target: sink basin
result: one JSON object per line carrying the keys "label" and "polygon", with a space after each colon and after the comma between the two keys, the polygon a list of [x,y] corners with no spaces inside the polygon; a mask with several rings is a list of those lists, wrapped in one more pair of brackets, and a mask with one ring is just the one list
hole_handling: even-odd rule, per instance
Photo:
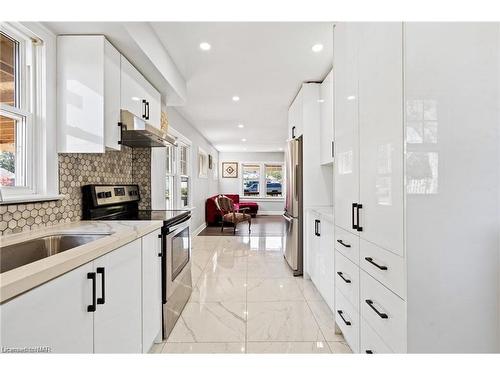
{"label": "sink basin", "polygon": [[36,261],[65,251],[107,236],[113,233],[83,234],[58,234],[37,238],[12,245],[0,247],[0,273],[2,273],[16,268]]}

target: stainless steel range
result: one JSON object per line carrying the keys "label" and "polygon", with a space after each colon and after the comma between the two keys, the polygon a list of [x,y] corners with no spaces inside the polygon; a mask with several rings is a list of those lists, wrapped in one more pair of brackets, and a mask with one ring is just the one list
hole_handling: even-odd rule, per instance
{"label": "stainless steel range", "polygon": [[162,246],[161,256],[162,260],[162,292],[163,314],[163,338],[167,339],[190,296],[192,291],[191,264],[191,253],[190,210],[139,210],[138,205],[140,200],[139,185],[87,185],[82,187],[82,219],[87,220],[160,220],[164,223],[161,230]]}

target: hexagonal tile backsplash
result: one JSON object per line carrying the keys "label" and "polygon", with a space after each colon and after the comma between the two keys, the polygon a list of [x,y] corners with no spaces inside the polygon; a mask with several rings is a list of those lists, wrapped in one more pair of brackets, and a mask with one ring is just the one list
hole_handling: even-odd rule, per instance
{"label": "hexagonal tile backsplash", "polygon": [[65,195],[63,199],[55,201],[5,205],[0,205],[0,235],[21,232],[47,225],[80,220],[81,216],[81,186],[89,184],[127,184],[136,183],[140,185],[141,200],[140,209],[149,209],[151,200],[150,172],[151,168],[151,149],[131,149],[124,146],[122,151],[109,151],[104,154],[59,154],[59,186],[60,194]]}

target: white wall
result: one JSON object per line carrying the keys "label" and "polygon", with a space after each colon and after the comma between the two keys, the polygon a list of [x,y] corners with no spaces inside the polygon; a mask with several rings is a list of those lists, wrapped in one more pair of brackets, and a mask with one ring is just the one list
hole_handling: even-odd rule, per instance
{"label": "white wall", "polygon": [[[218,180],[214,178],[215,166],[208,170],[208,178],[199,178],[198,161],[198,148],[200,147],[209,154],[217,161],[219,152],[177,111],[172,107],[164,108],[161,109],[167,112],[170,127],[192,142],[190,159],[191,163],[191,204],[194,208],[192,214],[192,232],[205,224],[205,202],[207,198],[218,193]],[[158,182],[152,188],[152,199],[153,209],[161,209],[156,202],[161,202],[160,198],[164,193],[164,187],[161,183],[165,178],[157,179],[152,175],[152,186],[153,180]],[[155,166],[155,156],[153,152],[153,158],[152,162]],[[157,170],[162,170],[161,163]]]}
{"label": "white wall", "polygon": [[[279,162],[284,163],[284,152],[221,152],[219,155],[219,192],[223,194],[240,194],[240,200],[247,200],[257,202],[259,205],[259,213],[275,213],[282,212],[284,208],[284,199],[268,198],[262,198],[250,197],[245,199],[242,195],[242,184],[241,163],[250,162]],[[239,162],[238,178],[222,178],[222,162]]]}

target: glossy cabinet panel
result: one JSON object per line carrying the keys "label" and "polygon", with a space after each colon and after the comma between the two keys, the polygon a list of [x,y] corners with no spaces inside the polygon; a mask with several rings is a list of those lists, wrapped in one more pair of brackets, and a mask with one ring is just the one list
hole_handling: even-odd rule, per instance
{"label": "glossy cabinet panel", "polygon": [[104,40],[104,126],[105,144],[108,149],[120,150],[121,148],[119,141],[121,141],[121,128],[117,125],[120,121],[120,106],[121,102],[120,93],[120,78],[121,54],[106,40]]}
{"label": "glossy cabinet panel", "polygon": [[340,23],[335,25],[334,40],[334,75],[333,79],[335,83],[334,97],[335,103],[334,119],[335,147],[334,179],[335,189],[335,215],[336,225],[355,234],[359,234],[353,229],[352,214],[352,203],[359,203],[359,138],[358,115],[358,74],[357,70],[358,62],[357,50],[358,46],[357,27],[350,23]]}
{"label": "glossy cabinet panel", "polygon": [[123,56],[121,58],[121,108],[130,111],[138,117],[143,119],[146,113],[145,102],[148,95],[143,83],[144,79],[138,70]]}
{"label": "glossy cabinet panel", "polygon": [[334,151],[333,144],[334,139],[333,118],[334,109],[333,90],[333,69],[327,76],[321,84],[320,91],[320,113],[321,117],[320,134],[320,154],[321,152],[320,163],[323,165],[331,164],[334,158],[333,151]]}
{"label": "glossy cabinet panel", "polygon": [[359,201],[362,205],[359,225],[363,228],[359,233],[361,237],[399,255],[403,255],[403,133],[403,110],[402,106],[403,88],[402,23],[362,23],[357,26],[359,30],[359,55],[358,59],[359,73],[360,178],[360,197]]}

